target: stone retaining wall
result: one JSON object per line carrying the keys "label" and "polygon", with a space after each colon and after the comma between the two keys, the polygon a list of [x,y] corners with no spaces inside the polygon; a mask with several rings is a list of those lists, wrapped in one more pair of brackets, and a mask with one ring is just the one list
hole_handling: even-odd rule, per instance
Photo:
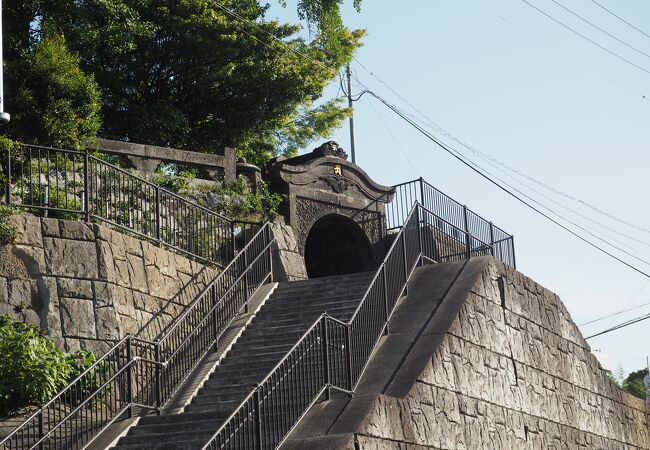
{"label": "stone retaining wall", "polygon": [[414,386],[404,399],[381,395],[348,447],[358,449],[616,449],[650,449],[650,411],[645,402],[618,389],[608,378],[558,296],[518,272],[498,262],[493,261],[470,293],[459,315]]}
{"label": "stone retaining wall", "polygon": [[41,327],[64,350],[73,351],[83,346],[100,353],[110,347],[112,340],[116,340],[128,333],[148,339],[155,339],[167,323],[184,309],[216,274],[215,270],[141,240],[133,238],[105,227],[81,222],[42,218],[25,214],[10,218],[17,229],[17,238],[14,245],[0,246],[0,314],[8,313],[17,318]]}

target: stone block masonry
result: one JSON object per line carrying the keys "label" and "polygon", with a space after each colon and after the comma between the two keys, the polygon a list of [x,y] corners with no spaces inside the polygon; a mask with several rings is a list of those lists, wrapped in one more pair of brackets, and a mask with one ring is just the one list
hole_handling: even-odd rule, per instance
{"label": "stone block masonry", "polygon": [[642,399],[631,396],[614,385],[596,359],[558,296],[518,272],[496,261],[491,261],[480,279],[470,291],[458,315],[406,396],[402,398],[388,395],[379,395],[359,427],[345,447],[352,449],[606,449],[650,449],[650,409]]}
{"label": "stone block masonry", "polygon": [[11,221],[17,230],[17,238],[14,244],[0,247],[0,314],[7,313],[18,319],[41,327],[63,350],[70,351],[85,347],[102,354],[116,341],[128,333],[147,339],[155,339],[170,321],[180,313],[218,273],[215,269],[103,226],[81,222],[42,218],[25,214],[11,217]]}

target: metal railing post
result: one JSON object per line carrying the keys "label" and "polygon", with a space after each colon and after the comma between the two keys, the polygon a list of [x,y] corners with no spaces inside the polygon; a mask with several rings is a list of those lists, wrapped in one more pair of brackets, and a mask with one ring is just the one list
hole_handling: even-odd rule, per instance
{"label": "metal railing post", "polygon": [[388,298],[387,279],[387,275],[386,266],[384,263],[381,270],[383,292],[384,302],[384,319],[385,323],[384,330],[384,335],[388,335],[389,333],[388,307]]}
{"label": "metal railing post", "polygon": [[324,385],[326,386],[325,397],[326,395],[326,400],[330,400],[331,396],[330,387],[330,369],[329,364],[328,343],[327,314],[323,313],[321,317],[322,327],[322,343],[324,379]]}
{"label": "metal railing post", "polygon": [[424,196],[424,181],[423,177],[421,177],[419,178],[420,186],[420,200],[421,204],[425,205]]}
{"label": "metal railing post", "polygon": [[495,242],[494,237],[494,226],[492,222],[490,220],[489,224],[490,228],[490,238],[491,254],[494,258],[495,254],[495,250],[494,246]]}
{"label": "metal railing post", "polygon": [[267,240],[266,245],[270,245],[269,246],[268,250],[267,248],[269,269],[270,278],[270,282],[274,282],[273,269],[273,262],[272,247],[270,244],[273,239],[273,232],[270,226],[268,226],[267,229]]}
{"label": "metal railing post", "polygon": [[353,386],[352,371],[352,364],[351,341],[351,326],[346,326],[346,353],[347,369],[347,373],[348,391],[352,391]]}
{"label": "metal railing post", "polygon": [[156,226],[155,224],[156,229],[155,236],[158,246],[162,246],[161,233],[161,208],[160,187],[156,185],[155,190],[155,220]]}
{"label": "metal railing post", "polygon": [[157,364],[156,363],[155,374],[156,384],[155,393],[156,411],[157,415],[161,415],[162,405],[162,374],[161,370],[160,363],[162,363],[161,359],[160,342],[156,342],[156,355],[155,359]]}
{"label": "metal railing post", "polygon": [[419,247],[419,251],[420,255],[424,254],[422,235],[421,230],[422,232],[421,221],[421,216],[420,218],[421,210],[419,206],[418,206],[416,210],[417,226],[418,237]]}
{"label": "metal railing post", "polygon": [[231,259],[234,259],[236,252],[235,232],[234,225],[234,221],[230,221],[230,231],[232,244],[231,245],[231,253],[232,251]]}
{"label": "metal railing post", "polygon": [[471,258],[471,242],[469,229],[468,216],[468,212],[467,208],[464,204],[463,206],[464,224],[465,231],[466,251],[466,258],[469,259]]}
{"label": "metal railing post", "polygon": [[214,303],[213,308],[214,306],[212,317],[214,333],[214,338],[213,349],[215,353],[218,351],[218,343],[219,339],[218,332],[218,310],[217,305],[219,300],[219,296],[216,289],[216,286],[213,286],[212,293],[214,299]]}
{"label": "metal railing post", "polygon": [[7,169],[6,174],[7,172],[6,193],[6,203],[8,206],[11,205],[11,181],[12,173],[11,166],[12,162],[11,157],[11,150],[8,151],[7,164]]}
{"label": "metal railing post", "polygon": [[249,281],[248,277],[249,273],[248,268],[248,253],[246,249],[243,250],[244,270],[244,283],[245,303],[244,312],[247,313],[249,312],[249,305],[248,301],[249,291]]}
{"label": "metal railing post", "polygon": [[405,283],[404,294],[406,295],[408,291],[407,283],[408,281],[408,273],[407,260],[406,237],[406,222],[404,225],[404,229],[405,231],[403,232],[401,237],[402,241],[403,256],[404,272],[404,285]]}
{"label": "metal railing post", "polygon": [[89,209],[90,201],[89,178],[89,153],[87,148],[84,153],[84,181],[83,179],[84,191],[83,202],[84,218],[85,222],[90,222],[90,213]]}
{"label": "metal railing post", "polygon": [[128,365],[127,374],[126,399],[129,406],[127,407],[129,408],[127,416],[129,418],[133,417],[133,367],[131,363],[132,355],[132,348],[131,344],[132,342],[130,336],[127,341],[127,363]]}
{"label": "metal railing post", "polygon": [[254,393],[254,421],[256,442],[255,443],[255,450],[262,450],[262,432],[261,413],[260,386],[256,385]]}
{"label": "metal railing post", "polygon": [[[38,440],[40,441],[44,436],[44,409],[42,405],[40,406],[39,419],[39,424],[38,422],[39,429],[39,433]],[[39,450],[43,450],[44,446],[43,447],[43,442],[41,442],[37,445]]]}

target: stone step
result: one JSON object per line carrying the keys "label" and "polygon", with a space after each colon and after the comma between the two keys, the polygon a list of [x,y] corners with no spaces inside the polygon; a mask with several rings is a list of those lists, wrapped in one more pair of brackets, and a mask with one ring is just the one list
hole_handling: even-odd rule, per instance
{"label": "stone step", "polygon": [[[207,430],[190,432],[186,431],[170,432],[157,432],[150,434],[134,434],[130,433],[123,437],[118,442],[118,447],[140,445],[140,448],[158,448],[162,444],[178,444],[190,441],[197,441],[206,443],[216,430]],[[151,445],[155,447],[146,447]],[[196,447],[187,447],[191,449]]]}

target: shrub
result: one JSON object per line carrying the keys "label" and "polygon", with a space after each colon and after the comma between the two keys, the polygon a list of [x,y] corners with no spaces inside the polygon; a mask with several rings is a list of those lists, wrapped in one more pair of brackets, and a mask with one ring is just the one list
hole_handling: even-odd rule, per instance
{"label": "shrub", "polygon": [[[95,354],[83,348],[73,353],[66,353],[57,349],[53,341],[44,336],[38,327],[15,321],[7,314],[0,316],[0,389],[0,415],[5,415],[16,411],[23,407],[40,404],[50,399],[96,361]],[[66,397],[72,406],[77,404],[100,386],[107,378],[107,368],[100,365],[98,369],[88,373],[81,384],[79,383],[76,391]]]}
{"label": "shrub", "polygon": [[0,414],[6,414],[28,405],[38,404],[46,401],[66,385],[70,375],[70,365],[67,355],[56,348],[54,342],[44,337],[39,329],[33,326],[13,321],[9,315],[1,315],[0,320],[0,373]]}
{"label": "shrub", "polygon": [[277,216],[279,207],[283,200],[283,195],[271,193],[266,182],[261,182],[257,187],[256,193],[251,189],[246,178],[240,175],[235,183],[226,184],[214,191],[212,195],[214,205],[213,209],[226,216],[241,219],[259,220],[262,219],[272,219]]}

